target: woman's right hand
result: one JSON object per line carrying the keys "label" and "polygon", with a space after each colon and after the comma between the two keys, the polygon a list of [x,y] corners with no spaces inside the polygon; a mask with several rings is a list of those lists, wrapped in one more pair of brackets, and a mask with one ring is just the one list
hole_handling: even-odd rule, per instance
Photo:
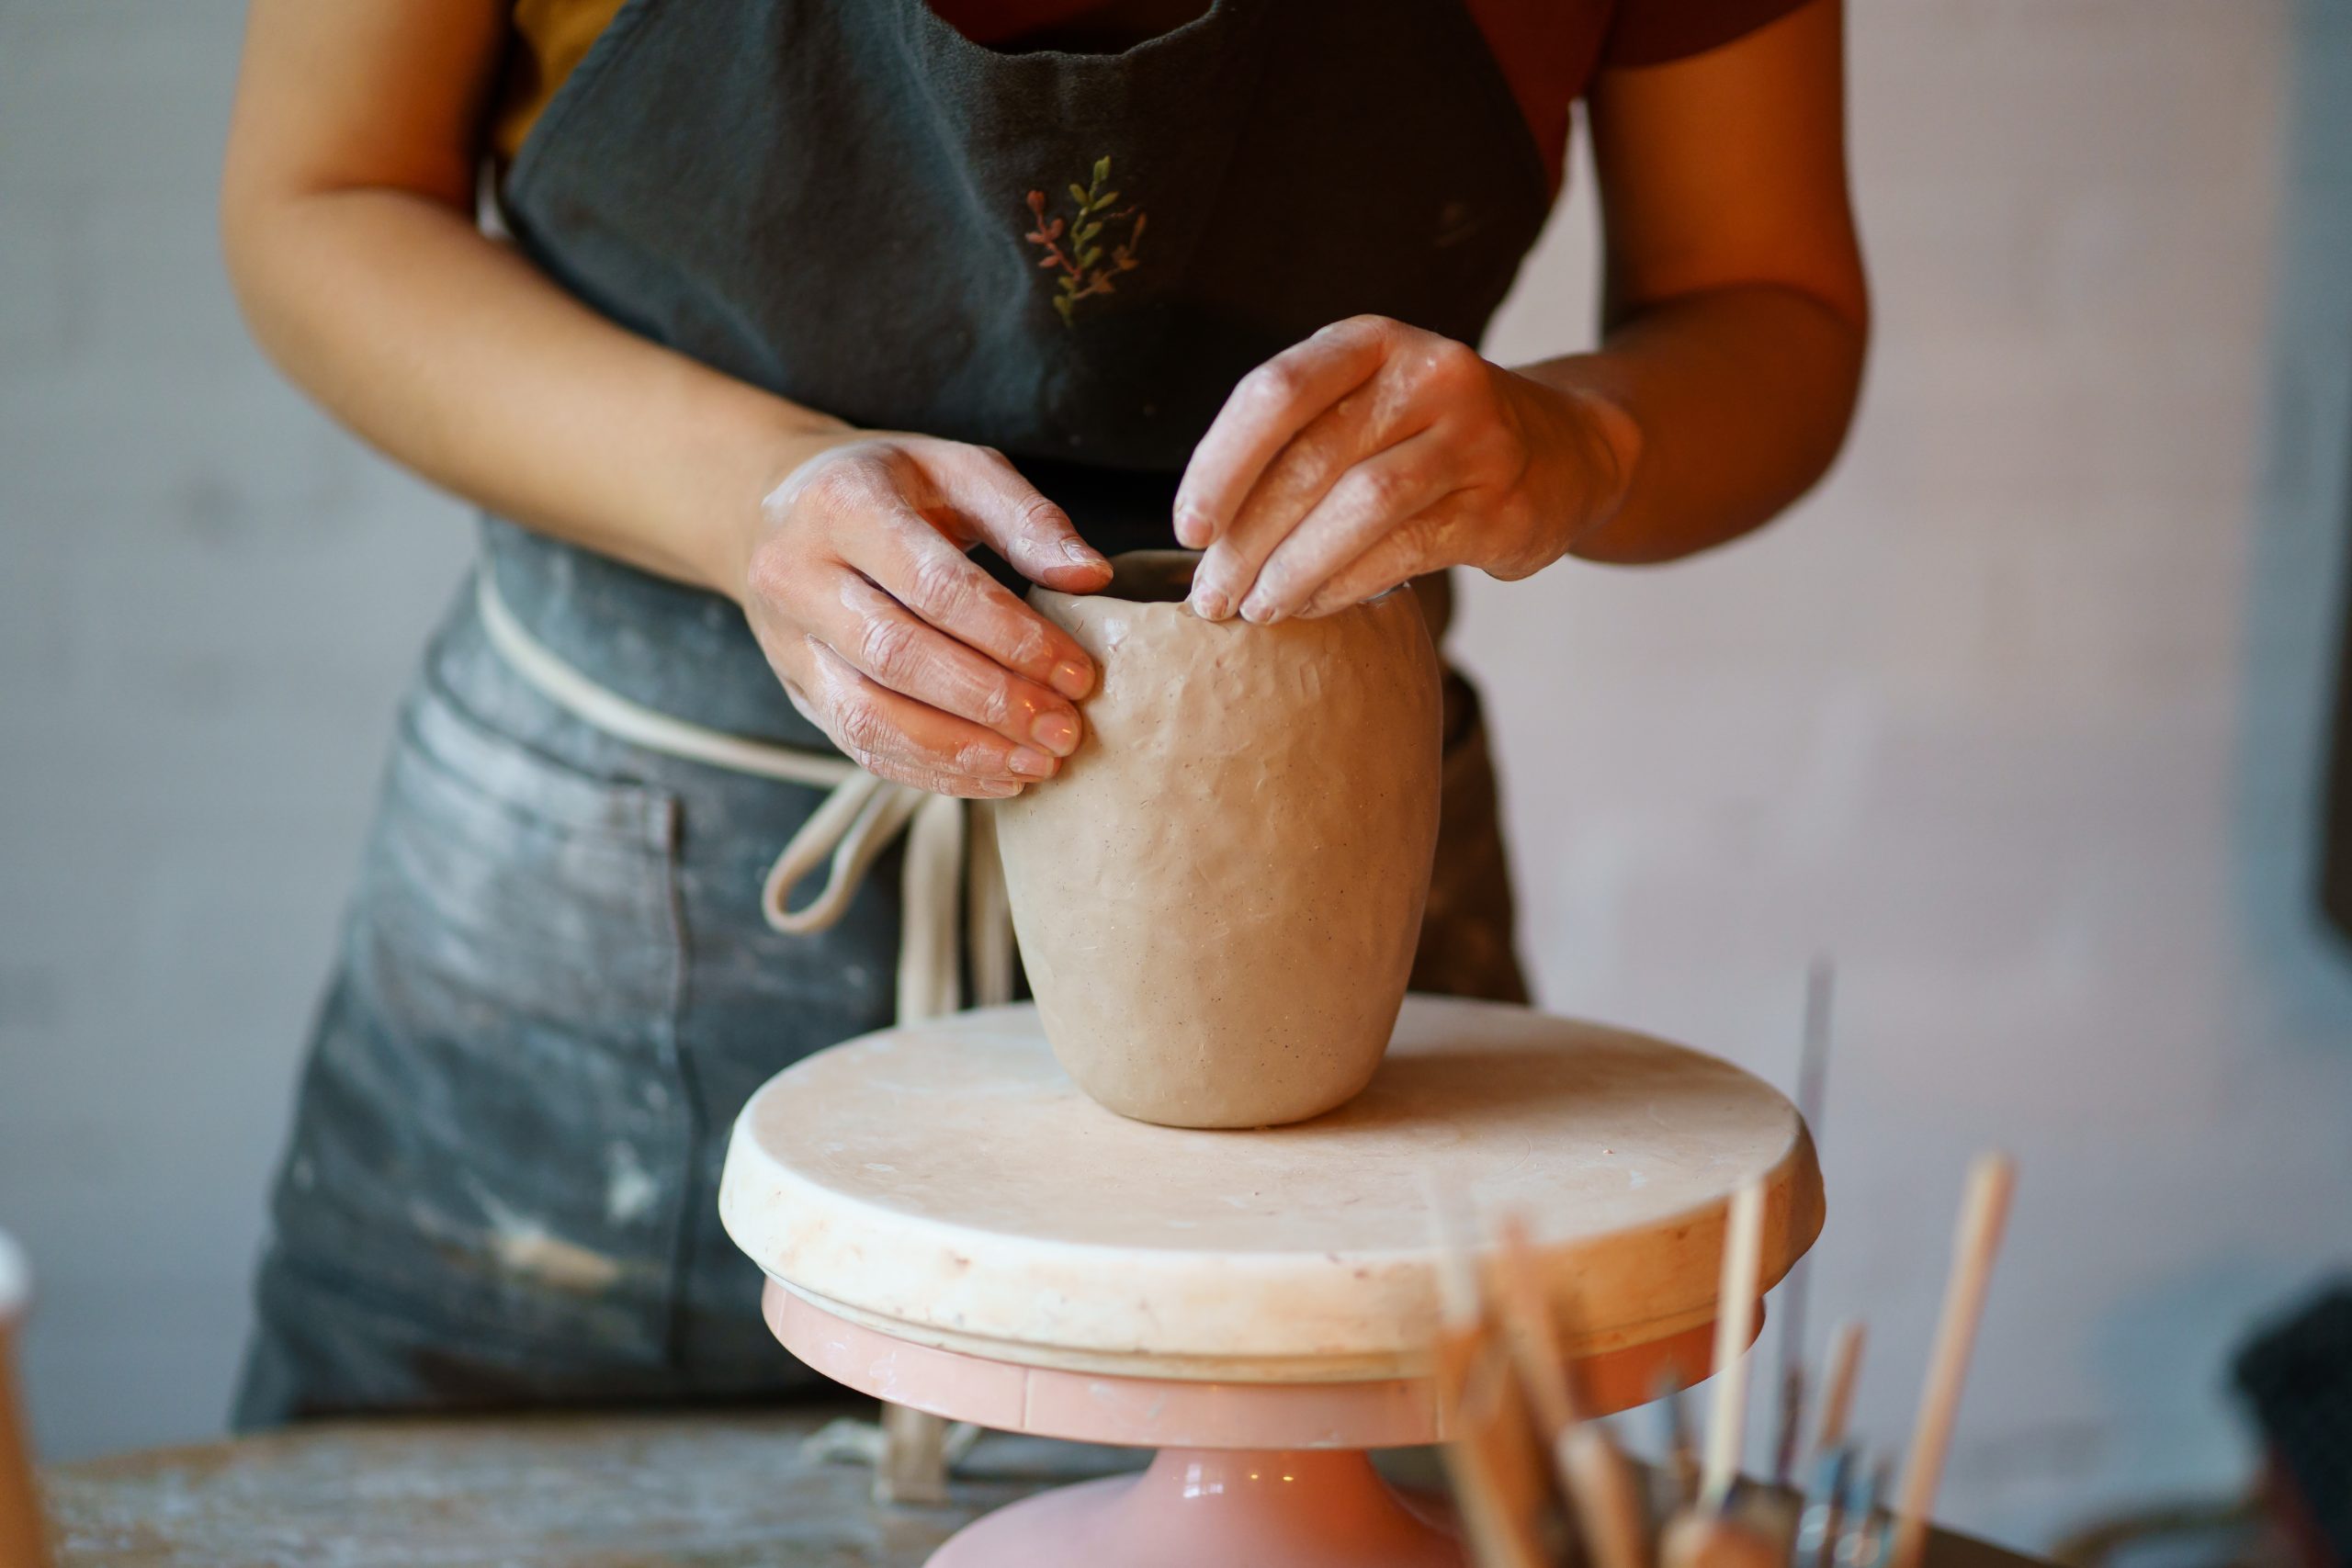
{"label": "woman's right hand", "polygon": [[1096,671],[1079,644],[991,579],[965,551],[985,542],[1031,581],[1071,593],[1100,591],[1111,577],[1108,561],[1080,540],[1068,517],[993,450],[934,438],[890,434],[831,447],[800,464],[763,502],[734,593],[796,707],[861,766],[880,776],[939,793],[981,799],[1008,796],[1053,773],[1078,745],[1081,726],[1074,703],[1092,688]]}

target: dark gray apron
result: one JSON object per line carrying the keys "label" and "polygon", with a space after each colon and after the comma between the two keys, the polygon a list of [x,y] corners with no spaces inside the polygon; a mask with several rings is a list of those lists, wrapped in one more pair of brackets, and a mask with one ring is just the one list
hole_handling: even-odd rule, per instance
{"label": "dark gray apron", "polygon": [[[917,0],[628,0],[536,126],[503,185],[505,221],[537,265],[611,319],[737,377],[865,426],[918,431],[999,446],[1104,550],[1170,542],[1169,498],[1189,451],[1240,374],[1336,318],[1375,311],[1475,343],[1543,222],[1548,183],[1516,103],[1460,0],[1221,0],[1196,22],[1114,55],[1003,51],[970,43]],[[820,793],[638,750],[586,727],[515,674],[487,644],[469,592],[439,633],[404,715],[277,1189],[240,1424],[350,1411],[774,1396],[806,1381],[758,1321],[758,1279],[716,1223],[715,1181],[731,1117],[758,1083],[807,1053],[889,1022],[899,914],[895,867],[878,866],[841,926],[816,936],[780,936],[761,920],[761,877]],[[639,704],[738,735],[831,750],[788,704],[732,604],[491,519],[482,563],[530,635],[586,675]],[[1521,999],[1490,770],[1473,694],[1449,681],[1446,807],[1418,987]]]}

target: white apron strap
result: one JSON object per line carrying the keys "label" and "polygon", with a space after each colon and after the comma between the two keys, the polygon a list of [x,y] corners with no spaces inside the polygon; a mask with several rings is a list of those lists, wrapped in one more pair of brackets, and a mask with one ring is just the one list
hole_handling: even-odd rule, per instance
{"label": "white apron strap", "polygon": [[[874,861],[904,831],[902,929],[897,983],[898,1021],[904,1024],[953,1013],[963,1006],[959,957],[966,943],[981,1006],[1011,1001],[1014,947],[993,818],[984,807],[878,778],[843,759],[744,739],[678,719],[632,702],[585,676],[532,637],[504,604],[486,559],[477,572],[477,604],[489,641],[511,667],[542,694],[603,733],[647,750],[741,773],[831,790],[784,848],[764,880],[761,911],[772,929],[793,935],[828,930],[843,916]],[[826,881],[812,900],[796,909],[788,903],[793,889],[827,862]]]}

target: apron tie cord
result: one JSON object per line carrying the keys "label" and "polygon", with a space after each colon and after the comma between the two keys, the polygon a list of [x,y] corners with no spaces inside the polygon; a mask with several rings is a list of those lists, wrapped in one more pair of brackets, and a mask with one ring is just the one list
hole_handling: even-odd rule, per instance
{"label": "apron tie cord", "polygon": [[[601,732],[645,750],[741,773],[830,791],[785,846],[765,878],[761,899],[765,922],[775,931],[797,936],[828,930],[845,914],[873,862],[904,833],[902,930],[897,977],[897,1018],[903,1024],[950,1014],[963,1006],[959,960],[967,947],[978,1006],[1001,1005],[1012,1000],[1014,948],[993,816],[956,798],[881,779],[843,758],[738,737],[662,714],[612,692],[568,664],[525,628],[501,596],[487,559],[476,575],[478,607],[490,644],[517,673],[548,699]],[[821,864],[827,865],[824,885],[807,904],[790,908],[790,893]]]}

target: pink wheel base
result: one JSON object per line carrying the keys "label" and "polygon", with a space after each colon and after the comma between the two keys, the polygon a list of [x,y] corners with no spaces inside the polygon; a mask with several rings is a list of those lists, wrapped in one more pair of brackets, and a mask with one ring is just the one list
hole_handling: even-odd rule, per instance
{"label": "pink wheel base", "polygon": [[[1450,1435],[1428,1377],[1333,1383],[1239,1383],[1108,1375],[1021,1365],[910,1342],[851,1321],[771,1281],[763,1297],[767,1321],[782,1343],[811,1368],[849,1387],[898,1404],[1001,1430],[1159,1450],[1147,1471],[1041,1493],[972,1522],[934,1552],[927,1568],[1465,1568],[1467,1558],[1442,1504],[1396,1493],[1375,1472],[1363,1450],[1441,1442]],[[1704,1324],[1646,1344],[1623,1347],[1578,1362],[1580,1384],[1595,1415],[1626,1408],[1657,1389],[1662,1373],[1682,1387],[1707,1370],[1713,1325]]]}
{"label": "pink wheel base", "polygon": [[[814,1371],[893,1405],[1001,1431],[1159,1450],[1145,1473],[1035,1495],[971,1524],[937,1551],[932,1568],[1463,1568],[1464,1552],[1445,1516],[1387,1488],[1363,1451],[1447,1442],[1460,1434],[1427,1363],[1448,1251],[1433,1232],[1429,1177],[1491,1217],[1518,1213],[1537,1238],[1538,1281],[1578,1331],[1569,1346],[1581,1404],[1593,1416],[1620,1410],[1707,1374],[1722,1237],[1735,1188],[1760,1181],[1768,1201],[1758,1290],[1777,1281],[1822,1225],[1821,1179],[1803,1118],[1774,1089],[1726,1064],[1651,1038],[1498,1004],[1422,997],[1407,998],[1391,1050],[1365,1094],[1332,1115],[1279,1133],[1191,1134],[1122,1119],[1079,1094],[1057,1065],[1035,1007],[993,1008],[883,1032],[809,1055],[768,1081],[737,1118],[718,1200],[727,1233],[767,1275],[766,1318],[780,1342]],[[902,1448],[910,1494],[935,1479]]]}
{"label": "pink wheel base", "polygon": [[929,1560],[928,1568],[1464,1568],[1467,1558],[1436,1501],[1408,1500],[1381,1479],[1362,1451],[1164,1449],[1140,1476],[1118,1476],[1043,1493],[985,1516],[953,1537]]}

